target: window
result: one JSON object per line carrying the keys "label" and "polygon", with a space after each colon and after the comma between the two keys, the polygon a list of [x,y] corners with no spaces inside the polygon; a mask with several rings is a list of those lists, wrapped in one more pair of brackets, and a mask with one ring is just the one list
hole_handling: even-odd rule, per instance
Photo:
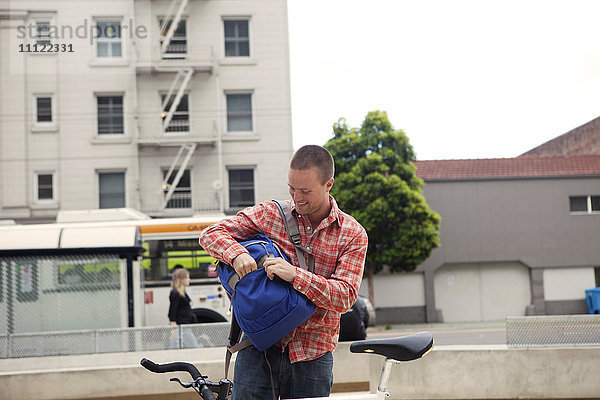
{"label": "window", "polygon": [[36,123],[52,123],[52,96],[36,96]]}
{"label": "window", "polygon": [[225,54],[226,57],[249,57],[249,20],[224,20]]}
{"label": "window", "polygon": [[98,20],[96,23],[96,42],[97,52],[96,54],[98,58],[118,58],[122,57],[121,21],[108,21]]}
{"label": "window", "polygon": [[591,213],[600,212],[600,195],[591,195],[589,196],[573,196],[569,197],[570,205],[570,211],[576,213]]}
{"label": "window", "polygon": [[47,45],[51,44],[50,25],[50,20],[37,20],[35,23],[36,27],[35,38],[35,43],[39,45]]}
{"label": "window", "polygon": [[120,284],[120,265],[118,260],[112,260],[108,257],[104,258],[98,257],[90,257],[89,259],[73,260],[61,260],[56,266],[56,279],[59,287],[79,287],[100,286],[106,288]]}
{"label": "window", "polygon": [[53,173],[38,173],[36,179],[36,195],[38,201],[49,201],[54,200],[53,181]]}
{"label": "window", "polygon": [[[163,58],[176,59],[183,59],[187,54],[186,20],[181,20],[175,30],[170,42],[162,56]],[[166,20],[161,19],[160,22],[161,32],[161,36],[165,36],[170,28],[172,20]],[[162,47],[162,41],[161,43],[161,49]]]}
{"label": "window", "polygon": [[593,212],[599,212],[600,210],[600,196],[590,196],[590,206],[591,204],[590,210]]}
{"label": "window", "polygon": [[[166,208],[174,209],[187,208],[192,208],[191,174],[189,169],[185,169],[171,197],[167,203]],[[179,171],[174,170],[167,180],[167,186],[163,192],[165,196],[167,195],[169,186],[172,184]],[[163,171],[163,180],[166,176],[168,171]]]}
{"label": "window", "polygon": [[98,173],[99,181],[99,208],[120,208],[125,207],[125,172],[109,172],[107,173]]}
{"label": "window", "polygon": [[229,198],[230,208],[239,208],[255,205],[254,192],[254,169],[229,169]]}
{"label": "window", "polygon": [[208,255],[199,244],[197,239],[155,239],[147,241],[144,241],[142,245],[144,249],[143,259],[144,281],[162,281],[169,280],[174,267],[178,265],[183,267],[189,272],[192,279],[213,278],[218,276],[215,266],[215,259]]}
{"label": "window", "polygon": [[[166,132],[188,132],[190,124],[189,117],[189,110],[188,95],[184,94],[181,99],[165,131]],[[176,95],[172,95],[165,105],[162,115],[163,122],[164,121],[168,112],[172,105]],[[163,105],[165,102],[166,95],[161,95],[161,98]]]}
{"label": "window", "polygon": [[123,96],[97,96],[98,134],[124,134],[123,119]]}
{"label": "window", "polygon": [[247,94],[226,94],[227,112],[227,131],[252,131],[253,127],[252,118],[252,103],[251,94],[247,93]]}

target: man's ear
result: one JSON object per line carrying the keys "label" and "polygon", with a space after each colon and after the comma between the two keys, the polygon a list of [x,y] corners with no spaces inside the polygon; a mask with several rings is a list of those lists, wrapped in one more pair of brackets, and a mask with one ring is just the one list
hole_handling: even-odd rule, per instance
{"label": "man's ear", "polygon": [[334,178],[333,177],[329,179],[326,184],[327,189],[328,193],[330,191],[332,187],[334,182]]}

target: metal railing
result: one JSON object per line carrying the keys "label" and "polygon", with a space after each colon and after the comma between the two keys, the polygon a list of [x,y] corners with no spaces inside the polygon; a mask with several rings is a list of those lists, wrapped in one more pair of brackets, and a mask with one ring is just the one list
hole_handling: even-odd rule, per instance
{"label": "metal railing", "polygon": [[509,317],[506,320],[506,338],[508,347],[552,347],[575,346],[600,346],[600,315],[562,315],[558,316],[543,316]]}
{"label": "metal railing", "polygon": [[210,323],[170,326],[129,328],[121,328],[46,332],[0,335],[0,358],[11,358],[55,356],[102,353],[143,351],[225,346],[228,338],[230,326],[229,322]]}
{"label": "metal railing", "polygon": [[217,213],[221,212],[220,207],[220,198],[221,194],[220,190],[208,189],[198,193],[175,193],[168,203],[167,207],[161,208],[164,201],[164,192],[153,196],[147,196],[142,199],[141,211],[151,216],[190,216],[197,213]]}
{"label": "metal railing", "polygon": [[140,126],[140,135],[137,139],[138,145],[149,145],[170,146],[180,143],[202,143],[211,145],[218,140],[217,123],[215,119],[202,114],[201,112],[194,112],[193,110],[177,114],[179,119],[172,119],[169,123],[169,128],[165,131],[163,124],[163,117],[161,117],[161,112],[157,111],[154,115],[138,119]]}

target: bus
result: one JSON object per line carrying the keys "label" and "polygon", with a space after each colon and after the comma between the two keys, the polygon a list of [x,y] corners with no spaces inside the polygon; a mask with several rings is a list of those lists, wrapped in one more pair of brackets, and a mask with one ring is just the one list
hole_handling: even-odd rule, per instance
{"label": "bus", "polygon": [[93,210],[78,214],[72,213],[66,218],[57,218],[57,223],[25,225],[0,225],[0,334],[53,331],[168,325],[169,294],[173,268],[184,267],[190,272],[191,284],[186,290],[191,299],[191,306],[199,322],[224,322],[229,320],[230,312],[229,300],[218,279],[215,260],[202,249],[198,242],[199,231],[227,217],[223,215],[153,219],[133,213],[135,219],[107,220],[111,218],[106,210]]}

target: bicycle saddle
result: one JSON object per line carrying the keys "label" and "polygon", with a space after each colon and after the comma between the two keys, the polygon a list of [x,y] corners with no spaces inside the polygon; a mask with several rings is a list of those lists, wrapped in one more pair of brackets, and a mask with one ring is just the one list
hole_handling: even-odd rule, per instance
{"label": "bicycle saddle", "polygon": [[432,335],[428,332],[422,332],[411,335],[393,338],[375,339],[371,339],[355,342],[351,344],[350,349],[351,353],[375,353],[399,361],[408,361],[420,358],[433,348],[434,342]]}

